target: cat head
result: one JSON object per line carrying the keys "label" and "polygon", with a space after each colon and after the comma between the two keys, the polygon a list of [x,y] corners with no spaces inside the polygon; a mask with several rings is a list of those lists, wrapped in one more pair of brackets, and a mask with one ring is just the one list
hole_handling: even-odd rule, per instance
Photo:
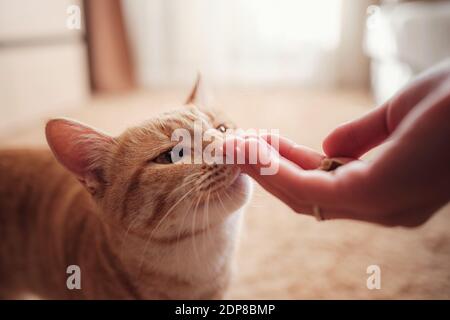
{"label": "cat head", "polygon": [[[152,232],[154,237],[162,238],[194,232],[212,227],[244,205],[249,196],[251,186],[248,177],[241,174],[236,166],[202,162],[194,164],[187,161],[174,161],[173,147],[179,143],[171,138],[175,129],[183,129],[194,137],[195,130],[200,130],[194,124],[202,123],[200,135],[206,131],[210,132],[217,141],[223,140],[225,129],[235,127],[215,112],[205,111],[201,97],[201,84],[198,80],[185,105],[180,108],[163,114],[127,130],[118,137],[112,137],[98,130],[75,121],[64,119],[54,119],[47,122],[46,135],[48,143],[57,160],[78,178],[96,201],[104,215],[115,223],[133,231],[145,233]],[[202,149],[210,143],[202,141]],[[191,158],[196,153],[192,150]]]}

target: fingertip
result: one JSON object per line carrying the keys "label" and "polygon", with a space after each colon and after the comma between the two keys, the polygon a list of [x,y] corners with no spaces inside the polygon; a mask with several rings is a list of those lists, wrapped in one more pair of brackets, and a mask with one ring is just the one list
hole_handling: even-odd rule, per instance
{"label": "fingertip", "polygon": [[241,159],[245,159],[245,155],[241,152],[246,149],[242,147],[245,143],[245,139],[240,136],[233,135],[225,138],[221,147],[220,151],[224,159],[226,164],[235,165],[240,165],[242,161]]}
{"label": "fingertip", "polygon": [[340,130],[342,126],[339,126],[339,127],[333,130],[324,140],[322,144],[322,148],[324,152],[328,157],[337,155],[340,151],[339,152],[339,148],[341,137]]}
{"label": "fingertip", "polygon": [[348,157],[357,158],[362,153],[366,151],[366,146],[360,142],[370,139],[370,133],[366,135],[364,127],[362,129],[359,124],[355,124],[355,122],[349,122],[341,125],[334,129],[324,140],[322,146],[324,153],[329,157]]}

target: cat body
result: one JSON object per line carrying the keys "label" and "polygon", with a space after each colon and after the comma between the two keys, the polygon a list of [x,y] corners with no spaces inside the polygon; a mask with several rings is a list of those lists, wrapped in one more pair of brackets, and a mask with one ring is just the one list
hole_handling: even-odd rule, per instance
{"label": "cat body", "polygon": [[[208,129],[224,126],[212,113],[202,112],[192,103],[198,89],[196,85],[187,106],[130,129],[114,138],[82,124],[66,119],[51,120],[46,126],[46,135],[51,150],[0,150],[0,298],[19,298],[29,294],[42,298],[57,299],[201,299],[222,298],[230,278],[242,208],[248,199],[251,187],[249,180],[234,167],[225,165],[172,163],[170,153],[175,143],[170,139],[173,129],[182,128],[193,132],[193,121],[202,121]],[[81,289],[68,287],[69,266],[79,267],[81,278]],[[219,140],[223,133],[217,129],[216,135]]]}

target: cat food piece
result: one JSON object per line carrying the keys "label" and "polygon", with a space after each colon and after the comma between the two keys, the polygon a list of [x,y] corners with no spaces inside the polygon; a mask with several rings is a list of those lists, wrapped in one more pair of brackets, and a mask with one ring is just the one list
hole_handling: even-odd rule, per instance
{"label": "cat food piece", "polygon": [[340,160],[332,158],[324,158],[321,163],[318,169],[320,170],[327,171],[333,171],[344,164],[345,163]]}

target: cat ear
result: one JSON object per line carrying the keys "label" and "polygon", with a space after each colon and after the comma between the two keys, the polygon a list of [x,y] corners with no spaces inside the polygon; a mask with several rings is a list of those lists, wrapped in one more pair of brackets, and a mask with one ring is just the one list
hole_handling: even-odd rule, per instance
{"label": "cat ear", "polygon": [[78,178],[85,186],[91,194],[96,195],[106,183],[103,173],[103,167],[109,151],[114,144],[114,139],[111,137],[92,128],[77,122],[65,119],[51,119],[46,126],[46,137],[50,148],[58,161]]}
{"label": "cat ear", "polygon": [[197,78],[193,88],[187,100],[186,99],[186,104],[193,104],[194,106],[201,107],[206,107],[206,91],[203,83],[201,74],[199,73],[197,76]]}

